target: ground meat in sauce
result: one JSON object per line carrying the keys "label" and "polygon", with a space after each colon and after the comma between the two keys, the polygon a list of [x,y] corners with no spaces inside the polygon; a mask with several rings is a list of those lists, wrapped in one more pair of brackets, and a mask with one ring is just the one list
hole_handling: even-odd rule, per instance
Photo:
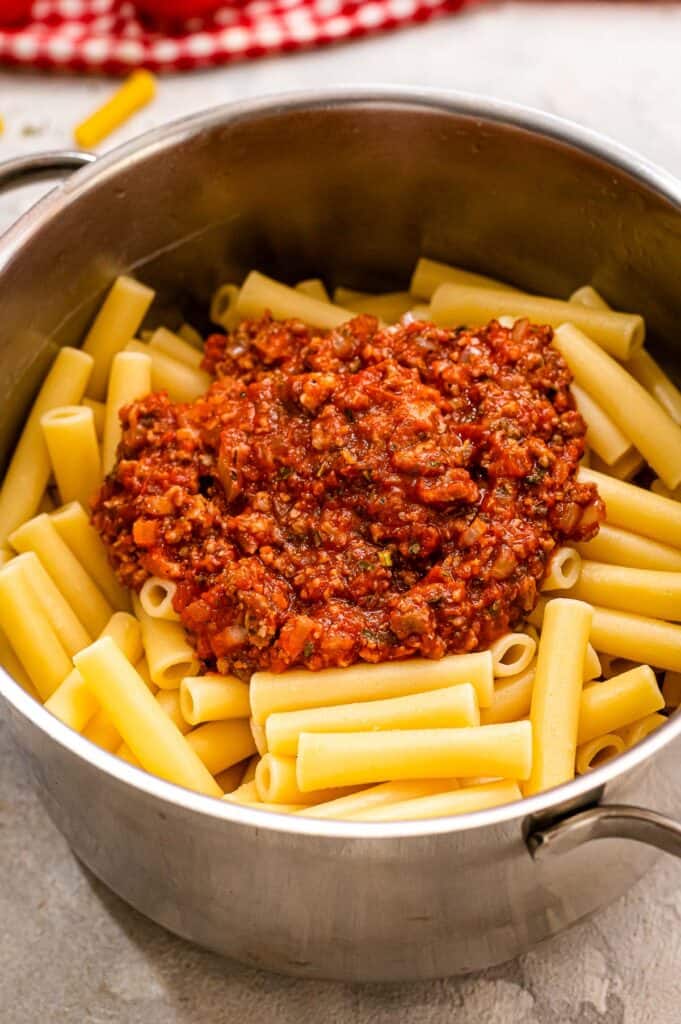
{"label": "ground meat in sauce", "polygon": [[316,669],[419,655],[431,658],[483,648],[520,621],[536,602],[538,586],[556,544],[593,538],[605,511],[594,487],[577,483],[574,474],[584,448],[585,427],[569,391],[570,373],[560,354],[551,345],[552,329],[519,322],[510,330],[493,321],[485,328],[448,330],[416,321],[382,329],[373,317],[361,316],[331,332],[315,331],[298,322],[253,321],[208,339],[204,366],[217,377],[206,395],[189,404],[173,404],[163,392],[143,398],[120,411],[124,431],[116,464],[94,504],[93,519],[122,583],[137,590],[151,573],[177,582],[174,604],[206,667],[247,676],[256,669],[284,670],[294,664]]}

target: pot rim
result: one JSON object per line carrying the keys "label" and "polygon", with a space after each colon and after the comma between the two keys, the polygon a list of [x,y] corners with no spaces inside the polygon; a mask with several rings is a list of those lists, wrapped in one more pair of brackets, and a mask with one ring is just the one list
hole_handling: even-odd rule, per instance
{"label": "pot rim", "polygon": [[[298,91],[220,105],[197,115],[191,115],[148,132],[117,148],[75,174],[36,203],[0,239],[0,273],[50,218],[88,189],[91,184],[154,152],[175,145],[217,125],[282,113],[335,107],[400,106],[455,114],[486,122],[499,123],[540,135],[596,157],[672,202],[681,211],[681,181],[637,153],[590,129],[533,108],[463,92],[393,86],[332,87],[313,93]],[[149,774],[103,750],[52,716],[0,668],[0,694],[16,712],[68,751],[121,782],[163,802],[230,823],[298,835],[361,840],[402,839],[461,832],[528,818],[568,804],[582,807],[590,801],[596,803],[603,786],[646,763],[681,734],[681,713],[672,715],[669,722],[627,752],[587,774],[544,793],[509,804],[463,815],[412,821],[376,823],[317,819],[259,810],[198,794]]]}

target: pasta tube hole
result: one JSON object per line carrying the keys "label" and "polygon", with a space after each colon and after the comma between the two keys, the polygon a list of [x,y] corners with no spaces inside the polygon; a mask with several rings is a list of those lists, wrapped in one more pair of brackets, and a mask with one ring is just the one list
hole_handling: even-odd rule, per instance
{"label": "pasta tube hole", "polygon": [[152,617],[164,619],[171,621],[179,621],[180,617],[173,608],[173,599],[177,588],[174,582],[164,580],[157,577],[151,577],[145,581],[140,591],[139,598],[145,612]]}
{"label": "pasta tube hole", "polygon": [[51,410],[44,414],[41,421],[49,423],[57,421],[60,422],[77,422],[92,415],[91,410],[86,412],[84,406],[66,406]]}
{"label": "pasta tube hole", "polygon": [[542,585],[541,590],[566,590],[576,585],[579,579],[581,570],[581,555],[573,548],[565,546],[557,549],[550,560],[547,573]]}
{"label": "pasta tube hole", "polygon": [[621,736],[614,734],[607,734],[591,741],[578,748],[576,768],[578,774],[583,774],[600,766],[625,751],[625,743]]}
{"label": "pasta tube hole", "polygon": [[193,674],[196,663],[189,660],[174,663],[162,669],[163,676],[170,688],[179,687],[182,679],[186,676]]}
{"label": "pasta tube hole", "polygon": [[225,327],[231,326],[232,321],[240,291],[239,287],[234,284],[223,284],[214,294],[211,303],[210,314],[210,318],[213,322]]}
{"label": "pasta tube hole", "polygon": [[619,745],[611,741],[596,752],[590,763],[590,768],[594,768],[607,761],[621,752]]}
{"label": "pasta tube hole", "polygon": [[525,670],[530,664],[535,655],[537,644],[535,638],[527,633],[510,633],[496,640],[491,646],[494,676],[498,678],[515,675]]}

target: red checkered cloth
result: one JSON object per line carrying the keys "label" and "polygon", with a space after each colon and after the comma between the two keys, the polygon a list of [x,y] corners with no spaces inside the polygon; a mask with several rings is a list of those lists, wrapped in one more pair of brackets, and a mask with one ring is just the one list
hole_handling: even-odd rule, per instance
{"label": "red checkered cloth", "polygon": [[142,66],[159,73],[200,68],[327,44],[429,20],[481,0],[367,0],[358,3],[341,0],[257,0],[227,4],[210,18],[189,21],[180,27],[162,29],[137,14],[132,4],[118,0],[35,0],[31,22],[21,27],[0,29],[0,62],[50,69],[123,73]]}

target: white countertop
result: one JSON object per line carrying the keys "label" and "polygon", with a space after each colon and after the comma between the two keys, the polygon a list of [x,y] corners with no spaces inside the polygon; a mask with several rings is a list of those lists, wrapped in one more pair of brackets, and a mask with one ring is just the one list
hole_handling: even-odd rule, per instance
{"label": "white countertop", "polygon": [[[46,817],[24,777],[21,761],[0,725],[0,1019],[3,1024],[230,1024],[239,1020],[281,1024],[417,1024],[678,1024],[681,1014],[681,866],[667,859],[622,902],[514,963],[471,979],[372,987],[295,981],[254,972],[187,946],[128,909],[82,870]],[[160,80],[158,99],[106,142],[106,149],[162,122],[219,103],[266,93],[339,84],[385,83],[422,85],[475,92],[524,103],[575,120],[611,136],[681,175],[681,3],[599,3],[539,2],[494,4],[424,26],[340,47]],[[0,158],[72,145],[72,127],[112,89],[112,81],[0,72],[0,113],[7,127],[0,139]],[[0,198],[0,232],[41,190],[33,187]]]}

